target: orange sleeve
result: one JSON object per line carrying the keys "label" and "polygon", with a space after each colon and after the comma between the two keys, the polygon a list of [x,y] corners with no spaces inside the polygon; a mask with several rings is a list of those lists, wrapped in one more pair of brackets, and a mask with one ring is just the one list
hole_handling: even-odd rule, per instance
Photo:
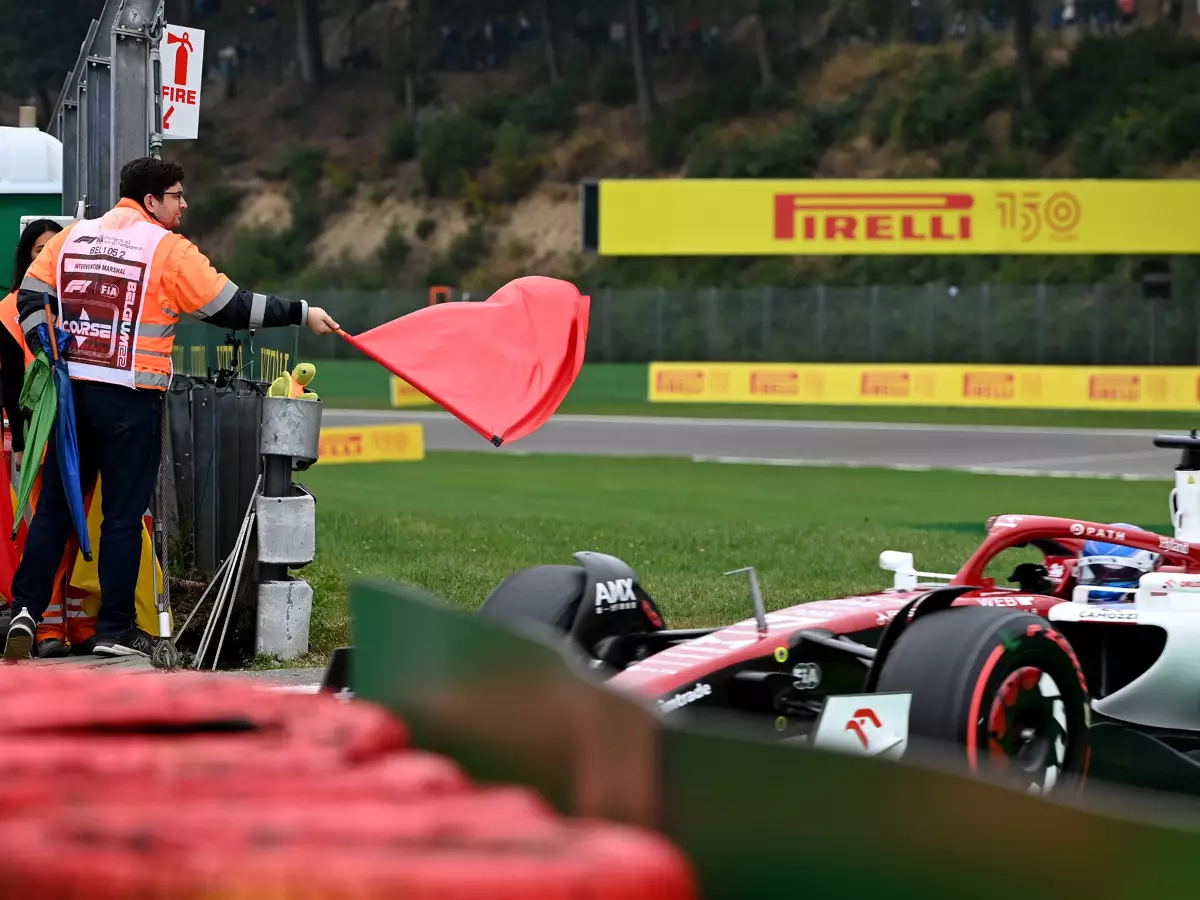
{"label": "orange sleeve", "polygon": [[175,307],[183,314],[192,314],[209,307],[222,296],[229,284],[228,277],[216,270],[207,257],[192,242],[182,238],[172,253],[173,259],[170,268],[174,275],[173,282],[162,286]]}

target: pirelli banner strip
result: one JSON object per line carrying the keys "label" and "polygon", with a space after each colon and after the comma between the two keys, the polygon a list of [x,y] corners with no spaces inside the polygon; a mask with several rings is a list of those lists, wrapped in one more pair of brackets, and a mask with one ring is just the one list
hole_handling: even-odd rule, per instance
{"label": "pirelli banner strip", "polygon": [[655,362],[649,368],[649,401],[664,403],[728,403],[1046,408],[1068,410],[1097,410],[1200,411],[1200,368],[1150,367],[1142,368],[1035,366],[860,364],[810,364],[670,363]]}
{"label": "pirelli banner strip", "polygon": [[426,458],[421,424],[398,424],[392,425],[329,427],[322,428],[319,436],[318,465],[355,463],[420,461]]}
{"label": "pirelli banner strip", "polygon": [[584,248],[613,256],[666,255],[1141,254],[1200,254],[1200,180],[881,180],[631,179],[605,180],[583,186]]}

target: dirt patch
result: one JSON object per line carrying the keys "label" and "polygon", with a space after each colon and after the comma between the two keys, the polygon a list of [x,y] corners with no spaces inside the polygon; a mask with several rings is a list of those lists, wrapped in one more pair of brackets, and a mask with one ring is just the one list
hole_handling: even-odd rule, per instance
{"label": "dirt patch", "polygon": [[650,174],[653,168],[646,153],[640,124],[634,109],[610,109],[597,104],[588,104],[580,108],[580,125],[568,138],[556,146],[548,153],[545,176],[548,181],[577,185],[580,179],[603,175],[607,177],[625,177]]}
{"label": "dirt patch", "polygon": [[292,225],[292,209],[290,200],[282,188],[275,186],[269,186],[248,194],[231,223],[234,230],[258,230],[277,233],[287,230]]}
{"label": "dirt patch", "polygon": [[869,45],[851,45],[840,51],[824,65],[805,93],[806,99],[812,103],[824,103],[840,100],[869,78],[878,73],[882,68],[880,55]]}
{"label": "dirt patch", "polygon": [[[417,201],[391,195],[378,204],[367,199],[359,199],[349,208],[331,219],[312,247],[315,262],[319,265],[330,265],[345,261],[366,262],[374,258],[391,232],[397,230],[412,247],[411,262],[416,263],[446,249],[453,240],[467,230],[466,218],[460,204],[450,201]],[[436,228],[424,241],[416,235],[418,223],[427,218],[436,223]]]}

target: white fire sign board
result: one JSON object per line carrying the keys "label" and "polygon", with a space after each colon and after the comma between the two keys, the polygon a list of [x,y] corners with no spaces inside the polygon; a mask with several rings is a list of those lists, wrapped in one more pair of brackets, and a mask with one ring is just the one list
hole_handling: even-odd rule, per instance
{"label": "white fire sign board", "polygon": [[203,62],[204,31],[189,27],[166,25],[159,46],[162,76],[162,133],[164,139],[196,139],[198,135],[199,116]]}

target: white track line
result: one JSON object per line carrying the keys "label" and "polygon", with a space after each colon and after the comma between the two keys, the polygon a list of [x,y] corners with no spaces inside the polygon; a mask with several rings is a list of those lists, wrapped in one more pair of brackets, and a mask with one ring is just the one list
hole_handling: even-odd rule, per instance
{"label": "white track line", "polygon": [[[635,425],[706,427],[763,428],[804,430],[916,431],[920,432],[959,433],[1104,436],[1111,437],[1140,437],[1179,432],[1184,429],[1100,429],[1090,428],[928,424],[900,422],[819,421],[780,419],[747,419],[695,418],[669,415],[657,416],[614,416],[557,414],[549,421],[580,424],[601,424],[606,426]],[[327,409],[322,417],[378,419],[454,420],[450,413],[430,411]]]}
{"label": "white track line", "polygon": [[693,463],[752,465],[782,467],[868,469],[914,472],[958,472],[982,475],[1054,478],[1073,478],[1107,480],[1173,482],[1175,476],[1147,475],[1132,473],[1099,473],[1062,470],[1042,470],[988,466],[944,466],[905,463],[893,464],[839,460],[795,459],[780,459],[749,457],[701,456],[691,456]]}
{"label": "white track line", "polygon": [[1158,450],[1118,453],[1111,453],[1069,457],[1062,456],[1006,461],[992,464],[996,467],[1005,468],[1024,468],[1037,465],[1054,465],[1099,462],[1104,462],[1121,459],[1163,459],[1163,450]]}

